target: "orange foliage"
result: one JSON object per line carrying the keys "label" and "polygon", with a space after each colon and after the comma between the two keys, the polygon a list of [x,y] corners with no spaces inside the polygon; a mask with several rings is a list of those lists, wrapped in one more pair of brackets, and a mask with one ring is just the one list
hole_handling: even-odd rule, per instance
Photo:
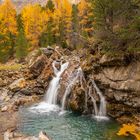
{"label": "orange foliage", "polygon": [[123,124],[123,127],[119,130],[120,131],[116,134],[120,136],[122,135],[127,136],[131,135],[135,136],[136,140],[140,140],[140,131],[138,131],[138,127],[136,125],[132,124]]}
{"label": "orange foliage", "polygon": [[4,34],[10,33],[14,35],[17,35],[17,27],[16,16],[16,12],[15,8],[13,4],[10,0],[5,0],[0,6],[0,22],[1,20],[0,25],[0,34],[6,35]]}
{"label": "orange foliage", "polygon": [[37,47],[38,46],[39,38],[42,32],[43,32],[43,28],[45,24],[47,24],[48,19],[48,15],[46,11],[43,11],[39,5],[37,4],[33,4],[35,5],[28,5],[23,8],[22,13],[22,18],[24,26],[24,29],[26,37],[30,43],[33,47]]}

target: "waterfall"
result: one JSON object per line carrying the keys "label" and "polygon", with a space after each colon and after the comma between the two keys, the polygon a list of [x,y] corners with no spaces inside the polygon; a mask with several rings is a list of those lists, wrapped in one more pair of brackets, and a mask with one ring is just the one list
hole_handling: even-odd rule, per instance
{"label": "waterfall", "polygon": [[97,86],[94,80],[92,80],[92,83],[96,91],[99,96],[100,100],[100,104],[99,109],[98,116],[106,116],[106,102],[104,97],[102,93],[98,87]]}
{"label": "waterfall", "polygon": [[65,109],[65,105],[67,97],[70,93],[72,89],[72,88],[77,82],[81,82],[79,83],[82,84],[83,77],[83,73],[81,68],[79,66],[79,68],[74,71],[74,72],[70,74],[68,83],[67,84],[67,85],[64,95],[62,99],[62,108],[60,109],[64,110]]}
{"label": "waterfall", "polygon": [[53,104],[56,105],[57,101],[57,97],[59,86],[60,86],[59,83],[62,73],[66,70],[69,64],[69,62],[63,63],[65,64],[60,63],[60,69],[57,68],[56,65],[58,62],[54,61],[52,64],[54,72],[55,75],[50,83],[49,87],[46,93],[46,97],[45,101],[49,104]]}
{"label": "waterfall", "polygon": [[[94,116],[94,117],[100,120],[101,119],[106,119],[106,102],[104,97],[102,93],[96,84],[94,80],[90,80],[90,81],[89,85],[86,81],[82,70],[81,67],[78,67],[77,69],[78,64],[75,69],[70,72],[68,76],[65,88],[65,91],[61,101],[61,111],[63,112],[66,108],[67,97],[68,97],[72,90],[74,86],[74,85],[79,84],[84,91],[85,93],[85,111],[89,110],[88,109],[88,97],[90,97],[94,107],[94,112],[93,110]],[[53,79],[51,80],[47,91],[45,97],[45,101],[38,104],[30,108],[31,111],[40,112],[38,113],[43,113],[47,112],[48,113],[54,111],[60,111],[60,109],[57,105],[57,102],[58,90],[60,87],[60,81],[61,77],[64,72],[68,67],[69,66],[69,62],[64,63],[56,61],[55,60],[52,64],[54,75]],[[99,107],[98,104],[97,105],[96,100],[93,95],[93,91],[96,91],[97,95],[98,94],[100,101]]]}
{"label": "waterfall", "polygon": [[95,116],[98,116],[98,110],[97,106],[96,101],[92,95],[91,96],[92,90],[92,86],[89,86],[88,96],[89,95],[90,96],[93,103],[94,108],[94,112]]}
{"label": "waterfall", "polygon": [[[103,119],[108,119],[106,116],[106,103],[105,98],[100,90],[96,84],[94,80],[91,80],[91,85],[89,85],[89,89],[88,94],[90,97],[93,103],[94,107],[94,114],[95,118],[100,119],[98,120]],[[99,95],[100,102],[99,109],[98,107],[95,99],[91,93],[92,93],[93,87],[95,89],[97,94]]]}

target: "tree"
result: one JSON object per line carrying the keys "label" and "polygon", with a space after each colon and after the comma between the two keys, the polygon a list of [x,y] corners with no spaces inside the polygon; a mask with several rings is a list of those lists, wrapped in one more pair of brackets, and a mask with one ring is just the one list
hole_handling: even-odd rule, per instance
{"label": "tree", "polygon": [[78,8],[79,14],[78,12],[79,21],[80,31],[80,35],[86,38],[87,39],[91,39],[93,35],[93,33],[94,29],[93,31],[93,26],[94,22],[93,24],[94,15],[91,3],[89,0],[81,0],[79,4],[78,3]]}
{"label": "tree", "polygon": [[0,54],[3,54],[0,57],[1,60],[3,61],[7,60],[10,56],[12,56],[14,52],[14,48],[17,34],[17,28],[16,15],[16,11],[13,4],[10,0],[5,0],[0,6],[0,37],[1,35],[0,40]]}
{"label": "tree", "polygon": [[47,3],[47,4],[44,10],[46,10],[46,13],[48,17],[48,19],[47,23],[44,27],[44,29],[40,37],[39,44],[41,47],[47,47],[48,45],[50,46],[54,44],[56,40],[55,39],[55,35],[54,30],[55,26],[53,17],[55,9],[54,2],[53,4],[52,0],[49,0]]}
{"label": "tree", "polygon": [[55,8],[55,6],[52,0],[48,0],[48,1],[46,5],[46,9],[52,11],[53,12]]}
{"label": "tree", "polygon": [[18,15],[18,34],[16,42],[16,56],[18,59],[19,60],[23,60],[26,56],[28,52],[28,44],[27,40],[25,36],[23,25],[21,18],[21,15]]}
{"label": "tree", "polygon": [[[138,35],[136,36],[138,37],[134,37],[137,35],[135,34],[139,34],[138,27],[136,30],[135,26],[136,27],[135,25],[138,25],[137,18],[138,20],[140,10],[139,7],[138,1],[136,0],[117,0],[119,1],[113,0],[101,0],[103,1],[97,0],[93,0],[92,3],[94,15],[94,20],[95,36],[97,40],[102,42],[104,47],[103,50],[108,53],[111,54],[118,55],[122,54],[126,54],[128,53],[129,43],[133,41],[131,40],[137,40],[136,42],[139,40],[140,36]],[[133,44],[130,45],[134,48],[135,45]],[[132,32],[131,36],[130,33],[130,32]],[[135,27],[135,31],[134,30]]]}
{"label": "tree", "polygon": [[48,20],[48,14],[47,16],[46,11],[42,10],[42,8],[37,4],[33,4],[35,5],[28,5],[24,7],[21,14],[24,27],[24,31],[27,39],[29,42],[31,46],[30,50],[31,50],[38,47],[39,45],[39,39],[44,29],[44,25],[46,25]]}
{"label": "tree", "polygon": [[[61,0],[63,1],[57,0],[55,0],[56,9],[54,17],[58,20],[56,20],[58,25],[58,27],[57,28],[59,33],[58,34],[58,39],[59,43],[62,47],[66,47],[69,44],[70,40],[71,24],[72,7],[71,3],[67,0]],[[59,18],[55,16],[57,16],[58,14]]]}

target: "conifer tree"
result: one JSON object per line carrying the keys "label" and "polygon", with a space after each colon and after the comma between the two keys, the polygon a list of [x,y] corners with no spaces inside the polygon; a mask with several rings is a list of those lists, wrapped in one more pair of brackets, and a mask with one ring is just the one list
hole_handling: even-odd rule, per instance
{"label": "conifer tree", "polygon": [[55,42],[55,33],[53,32],[54,26],[54,21],[53,16],[55,8],[54,3],[53,4],[52,0],[49,0],[47,3],[45,10],[46,10],[46,14],[48,15],[48,22],[44,25],[44,29],[40,37],[39,43],[41,47],[47,47],[48,45],[50,46],[54,44]]}
{"label": "conifer tree", "polygon": [[16,42],[16,56],[18,60],[23,60],[26,56],[28,52],[28,44],[27,40],[25,36],[23,25],[21,18],[21,15],[19,15],[18,18],[18,34]]}

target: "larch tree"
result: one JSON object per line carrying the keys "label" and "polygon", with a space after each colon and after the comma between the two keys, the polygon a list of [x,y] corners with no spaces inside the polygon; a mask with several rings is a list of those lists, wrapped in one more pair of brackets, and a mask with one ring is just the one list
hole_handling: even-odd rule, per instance
{"label": "larch tree", "polygon": [[[55,13],[55,18],[57,18],[58,26],[59,33],[58,36],[59,40],[58,38],[60,44],[61,44],[62,47],[67,47],[65,46],[69,45],[70,36],[71,28],[71,22],[72,8],[72,4],[67,0],[55,0],[56,9]],[[56,16],[57,15],[59,15],[59,20]]]}
{"label": "larch tree", "polygon": [[26,37],[29,42],[31,47],[30,46],[30,50],[31,50],[38,47],[39,45],[39,39],[44,29],[44,25],[47,24],[48,18],[48,16],[44,10],[42,10],[41,6],[37,4],[33,4],[35,5],[28,5],[24,7],[21,13],[23,23],[24,27],[24,30]]}
{"label": "larch tree", "polygon": [[81,36],[82,36],[84,40],[85,37],[85,39],[90,41],[91,37],[92,39],[93,33],[93,27],[94,21],[93,23],[94,14],[92,10],[92,6],[90,1],[88,0],[81,0],[79,4],[78,5],[78,13],[79,21],[80,31],[79,31]]}
{"label": "larch tree", "polygon": [[50,46],[54,44],[56,40],[54,39],[56,39],[54,29],[55,27],[53,15],[54,15],[55,7],[54,2],[53,4],[52,0],[49,0],[46,5],[45,8],[43,6],[43,10],[45,10],[47,15],[48,15],[48,19],[47,24],[44,25],[44,29],[40,37],[39,44],[41,47],[45,47]]}
{"label": "larch tree", "polygon": [[16,12],[15,8],[13,4],[10,0],[5,0],[0,6],[0,57],[1,61],[5,61],[6,60],[11,56],[13,55],[14,51],[15,42],[17,34],[17,27],[16,16]]}

